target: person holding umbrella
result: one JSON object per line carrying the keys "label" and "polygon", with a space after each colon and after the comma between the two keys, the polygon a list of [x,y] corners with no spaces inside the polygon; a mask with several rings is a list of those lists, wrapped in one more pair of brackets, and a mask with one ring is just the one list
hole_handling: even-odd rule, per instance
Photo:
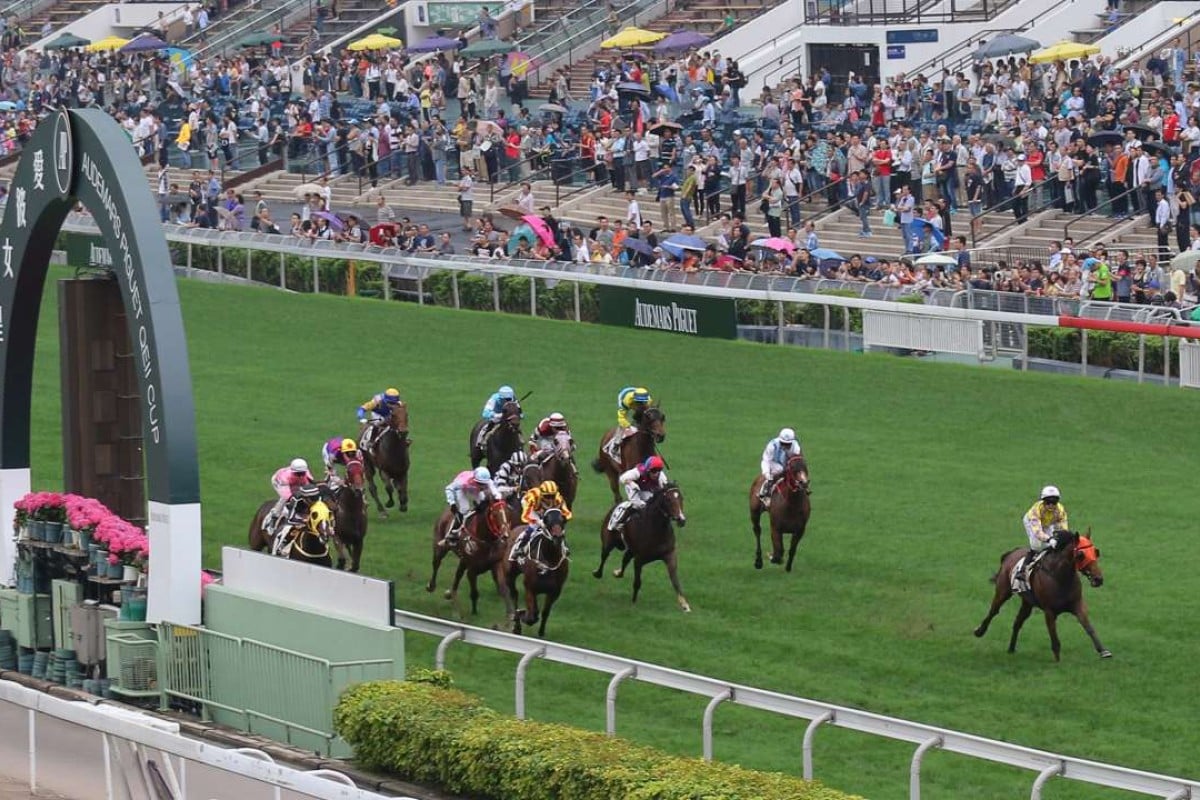
{"label": "person holding umbrella", "polygon": [[769,232],[771,237],[778,237],[782,236],[781,225],[784,195],[779,177],[771,178],[770,185],[762,195],[760,207],[765,216]]}

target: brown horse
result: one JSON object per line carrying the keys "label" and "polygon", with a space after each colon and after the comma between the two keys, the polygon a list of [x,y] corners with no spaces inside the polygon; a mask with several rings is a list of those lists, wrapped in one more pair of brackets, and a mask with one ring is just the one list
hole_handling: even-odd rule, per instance
{"label": "brown horse", "polygon": [[[525,600],[525,610],[512,614],[514,633],[521,634],[523,624],[532,625],[539,623],[538,595],[545,595],[540,614],[539,638],[544,637],[548,619],[569,575],[569,554],[565,538],[565,522],[562,512],[555,508],[542,513],[542,532],[530,542],[523,563],[518,565],[506,557],[503,564],[504,582],[513,605],[518,604],[517,579],[522,578]],[[509,546],[509,556],[518,537],[514,536]]]}
{"label": "brown horse", "polygon": [[493,474],[515,452],[522,448],[522,437],[520,425],[522,412],[519,402],[509,400],[504,403],[501,410],[501,419],[488,436],[482,447],[478,443],[480,431],[490,421],[482,418],[473,426],[469,440],[469,458],[473,470],[486,460],[488,468]]}
{"label": "brown horse", "polygon": [[498,592],[505,604],[506,612],[511,616],[513,608],[503,583],[502,562],[507,552],[510,535],[509,509],[503,501],[495,501],[476,509],[465,521],[457,545],[451,546],[443,542],[453,520],[453,510],[447,506],[433,527],[433,543],[432,574],[426,587],[427,592],[434,592],[439,568],[447,553],[454,552],[459,560],[452,587],[445,592],[445,599],[455,600],[461,579],[465,573],[469,583],[472,614],[476,614],[479,595],[476,578],[487,571],[491,573]]}
{"label": "brown horse", "polygon": [[[785,569],[790,573],[799,542],[803,538],[811,511],[809,491],[809,476],[805,459],[801,454],[789,458],[781,478],[773,488],[769,509],[772,549],[770,563],[777,564],[782,563],[783,547],[783,535],[789,532],[792,536]],[[755,569],[763,568],[761,540],[761,516],[766,509],[758,495],[764,479],[760,473],[751,484],[749,501],[750,517],[756,541]]]}
{"label": "brown horse", "polygon": [[[1035,568],[1031,580],[1031,590],[1021,594],[1022,604],[1014,621],[1008,652],[1015,652],[1017,639],[1022,626],[1036,606],[1044,612],[1052,650],[1056,662],[1060,660],[1060,643],[1057,632],[1056,619],[1062,613],[1072,613],[1087,633],[1101,658],[1109,658],[1113,654],[1103,646],[1089,620],[1078,573],[1086,574],[1092,587],[1103,585],[1103,574],[1099,564],[1100,552],[1093,542],[1090,530],[1085,534],[1064,531],[1055,534],[1056,547],[1045,555]],[[974,633],[977,638],[985,635],[992,620],[1013,593],[1011,580],[1013,569],[1022,557],[1032,553],[1028,548],[1018,548],[1002,555],[1000,570],[993,576],[995,594],[989,611]]]}
{"label": "brown horse", "polygon": [[328,491],[330,503],[334,513],[334,543],[338,553],[337,570],[345,569],[348,551],[351,572],[359,572],[364,541],[368,526],[365,497],[364,464],[360,457],[347,462],[346,468],[347,478],[330,486]]}
{"label": "brown horse", "polygon": [[657,452],[657,445],[666,439],[666,414],[656,407],[650,407],[635,418],[636,431],[624,439],[620,445],[620,463],[615,462],[608,452],[608,443],[622,432],[617,427],[605,433],[600,442],[599,453],[590,465],[598,473],[605,473],[608,479],[615,503],[620,501],[619,474],[642,462]]}
{"label": "brown horse", "polygon": [[[313,503],[305,525],[297,525],[280,533],[280,537],[294,536],[286,558],[329,567],[333,564],[330,554],[329,543],[333,535],[333,520],[331,512],[324,502],[318,500]],[[263,530],[263,521],[277,501],[271,500],[261,504],[252,520],[249,532],[249,547],[256,552],[272,550],[273,540]]]}
{"label": "brown horse", "polygon": [[541,452],[537,457],[545,478],[556,482],[568,508],[573,508],[578,489],[579,475],[574,456],[575,444],[570,434],[565,431],[560,431],[556,435],[553,449]]}
{"label": "brown horse", "polygon": [[623,531],[613,533],[608,530],[608,523],[614,509],[608,510],[601,524],[601,557],[599,565],[592,575],[601,579],[605,562],[613,549],[624,549],[624,553],[621,566],[613,572],[614,577],[621,578],[628,564],[633,560],[635,570],[632,600],[635,604],[642,584],[641,574],[643,565],[662,559],[682,612],[690,612],[691,608],[681,588],[677,573],[677,558],[674,523],[682,527],[686,525],[682,492],[673,482],[649,494],[643,509],[626,517],[623,524]]}
{"label": "brown horse", "polygon": [[395,405],[386,423],[386,428],[376,441],[371,452],[364,451],[364,459],[366,478],[370,494],[380,514],[386,518],[388,514],[379,499],[375,482],[376,473],[380,473],[387,498],[386,507],[391,508],[395,504],[394,495],[398,498],[400,512],[406,512],[408,505],[408,475],[410,464],[410,448],[408,410],[407,405],[402,402]]}

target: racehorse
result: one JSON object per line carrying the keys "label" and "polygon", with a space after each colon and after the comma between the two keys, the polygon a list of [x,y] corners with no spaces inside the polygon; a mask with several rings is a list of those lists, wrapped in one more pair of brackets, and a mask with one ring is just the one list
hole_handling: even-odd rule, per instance
{"label": "racehorse", "polygon": [[[1022,604],[1014,620],[1008,653],[1015,652],[1017,638],[1022,627],[1035,606],[1044,612],[1052,650],[1056,662],[1060,661],[1060,643],[1057,632],[1056,619],[1061,613],[1071,613],[1076,617],[1088,635],[1101,658],[1109,658],[1113,654],[1102,645],[1088,618],[1079,573],[1086,575],[1092,587],[1101,587],[1104,579],[1099,563],[1100,551],[1092,541],[1090,527],[1086,534],[1063,531],[1053,535],[1058,545],[1043,557],[1032,573],[1030,591],[1021,593]],[[1002,555],[1000,569],[993,577],[995,592],[990,609],[981,623],[973,632],[976,637],[984,636],[992,620],[1012,594],[1012,572],[1023,555],[1033,556],[1029,548],[1017,548]]]}
{"label": "racehorse", "polygon": [[[783,547],[783,535],[789,532],[792,536],[785,569],[790,573],[799,542],[803,538],[811,511],[809,492],[809,476],[805,459],[802,455],[795,455],[788,459],[782,477],[773,488],[773,496],[769,505],[772,551],[769,562],[776,564],[782,563]],[[756,541],[755,569],[763,568],[761,540],[761,516],[766,509],[758,495],[764,479],[760,473],[751,484],[749,502],[750,518]]]}
{"label": "racehorse", "polygon": [[478,467],[485,460],[490,471],[494,474],[505,461],[522,446],[522,438],[520,426],[521,416],[521,406],[515,401],[506,401],[501,410],[501,419],[488,436],[482,447],[478,443],[480,431],[490,421],[482,418],[473,426],[469,441],[469,458],[473,469]]}
{"label": "racehorse", "polygon": [[591,466],[596,472],[606,474],[613,494],[614,503],[620,502],[619,477],[621,473],[635,466],[656,453],[656,445],[664,441],[666,434],[666,415],[659,408],[651,406],[635,419],[635,432],[623,439],[620,445],[620,463],[616,463],[608,453],[608,443],[622,432],[617,427],[605,433],[601,440],[597,458],[592,461]]}
{"label": "racehorse", "polygon": [[621,578],[631,560],[635,565],[632,602],[636,603],[642,580],[641,575],[643,565],[662,559],[682,612],[690,612],[691,608],[682,591],[677,573],[677,559],[674,523],[682,527],[686,525],[683,496],[677,485],[669,483],[664,487],[655,490],[648,499],[643,509],[635,514],[630,513],[623,522],[623,532],[612,533],[607,526],[614,509],[610,509],[601,523],[601,562],[592,574],[596,578],[602,578],[604,565],[613,548],[625,550],[621,566],[613,572],[614,577]]}
{"label": "racehorse", "polygon": [[408,507],[408,474],[410,466],[408,412],[406,404],[402,402],[395,405],[386,423],[386,428],[374,444],[373,452],[364,452],[366,478],[371,496],[380,514],[386,518],[388,514],[379,499],[375,482],[376,473],[380,473],[387,498],[386,506],[390,508],[395,504],[394,493],[398,498],[400,512],[406,512]]}
{"label": "racehorse", "polygon": [[351,572],[359,572],[364,540],[367,533],[368,521],[365,498],[364,465],[362,459],[354,458],[346,464],[347,480],[333,483],[329,486],[330,503],[334,514],[334,543],[338,553],[337,570],[345,569],[348,550]]}
{"label": "racehorse", "polygon": [[560,431],[556,434],[553,448],[542,453],[539,459],[545,478],[557,483],[561,495],[569,508],[573,508],[578,487],[579,475],[574,459],[575,444],[570,434],[565,431]]}
{"label": "racehorse", "polygon": [[[312,503],[305,525],[293,525],[294,535],[290,547],[285,546],[287,559],[329,567],[333,564],[330,554],[329,542],[333,535],[333,520],[331,511],[323,501],[318,500]],[[263,530],[263,522],[267,515],[275,504],[275,499],[262,503],[252,520],[249,532],[249,547],[256,552],[272,550],[273,540]],[[286,529],[278,535],[285,538],[290,531]]]}
{"label": "racehorse", "polygon": [[[546,595],[540,613],[539,638],[544,637],[547,623],[552,609],[560,594],[569,574],[569,557],[565,539],[565,520],[561,511],[553,507],[542,514],[542,532],[529,542],[527,553],[522,564],[516,565],[506,557],[503,563],[504,579],[513,607],[518,603],[517,580],[522,578],[525,597],[525,610],[513,613],[513,633],[521,634],[523,624],[533,625],[539,622],[538,595]],[[509,550],[514,546],[518,536],[514,535]]]}
{"label": "racehorse", "polygon": [[427,592],[435,591],[438,569],[447,553],[454,552],[459,561],[452,585],[445,593],[445,599],[455,599],[462,576],[466,573],[469,583],[472,614],[476,614],[479,595],[476,578],[482,573],[490,572],[498,592],[505,604],[507,615],[514,611],[509,595],[503,587],[502,562],[507,552],[510,535],[509,512],[505,503],[495,500],[472,513],[462,527],[458,544],[453,546],[443,543],[453,521],[453,510],[447,506],[433,527],[433,543],[432,574],[426,587]]}

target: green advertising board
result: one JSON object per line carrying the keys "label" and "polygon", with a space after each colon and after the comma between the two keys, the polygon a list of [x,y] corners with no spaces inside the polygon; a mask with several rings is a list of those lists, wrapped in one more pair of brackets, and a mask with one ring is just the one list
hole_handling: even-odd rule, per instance
{"label": "green advertising board", "polygon": [[724,299],[602,285],[597,287],[601,322],[608,325],[670,332],[701,337],[735,339],[737,335],[737,325],[735,303],[732,299]]}
{"label": "green advertising board", "polygon": [[68,265],[75,268],[90,268],[113,269],[112,254],[101,236],[72,232],[63,232],[63,236]]}

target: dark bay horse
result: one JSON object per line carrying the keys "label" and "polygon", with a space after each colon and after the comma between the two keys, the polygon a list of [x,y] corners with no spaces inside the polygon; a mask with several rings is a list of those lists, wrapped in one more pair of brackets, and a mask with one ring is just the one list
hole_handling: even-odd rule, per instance
{"label": "dark bay horse", "polygon": [[577,466],[574,459],[575,442],[567,431],[560,431],[556,435],[553,449],[546,451],[540,455],[540,462],[545,479],[556,482],[568,508],[573,508],[578,489],[579,475]]}
{"label": "dark bay horse", "polygon": [[642,566],[662,559],[682,612],[690,612],[691,608],[682,591],[677,573],[677,558],[674,523],[682,527],[686,525],[682,492],[673,482],[653,492],[642,511],[625,516],[623,532],[610,533],[607,526],[614,509],[606,513],[601,525],[601,557],[599,565],[592,575],[601,579],[605,562],[613,549],[624,549],[624,553],[621,566],[613,572],[614,577],[621,578],[631,560],[635,565],[632,602],[636,603],[641,584]]}
{"label": "dark bay horse", "polygon": [[469,441],[469,457],[473,470],[486,460],[488,469],[494,474],[511,455],[522,447],[522,436],[520,427],[521,417],[521,406],[515,401],[508,401],[502,406],[501,413],[502,417],[490,434],[482,448],[478,443],[480,431],[489,421],[482,418],[473,426]]}
{"label": "dark bay horse", "polygon": [[656,407],[650,407],[635,419],[636,431],[621,442],[620,448],[621,462],[616,464],[608,452],[608,444],[616,436],[620,434],[620,428],[615,428],[605,433],[601,440],[597,458],[592,461],[591,466],[596,472],[605,474],[609,481],[615,503],[621,500],[619,488],[619,475],[658,452],[656,446],[666,438],[666,414]]}
{"label": "dark bay horse", "polygon": [[[513,613],[513,633],[522,633],[522,625],[533,625],[539,622],[538,594],[545,597],[540,613],[539,638],[544,637],[547,623],[553,607],[560,595],[569,575],[569,557],[565,537],[565,520],[559,509],[551,509],[542,514],[543,533],[530,541],[524,563],[518,566],[506,557],[503,564],[505,583],[513,606],[518,604],[517,580],[521,578],[525,597],[525,610]],[[518,537],[514,535],[509,546],[510,552]]]}
{"label": "dark bay horse", "polygon": [[[783,475],[773,488],[769,509],[772,550],[770,562],[777,565],[782,562],[784,533],[792,535],[785,569],[790,573],[799,542],[803,538],[811,511],[809,491],[809,475],[805,459],[801,454],[790,458],[785,466]],[[758,494],[765,478],[759,473],[750,487],[749,507],[752,526],[756,541],[755,569],[761,569],[763,565],[761,541],[761,517],[765,510]]]}
{"label": "dark bay horse", "polygon": [[[325,503],[318,500],[313,503],[308,516],[307,524],[293,526],[292,530],[284,530],[279,536],[294,535],[292,543],[286,554],[288,559],[330,567],[333,562],[330,553],[329,543],[333,535],[333,514]],[[272,550],[273,541],[263,530],[263,521],[275,503],[274,499],[261,504],[252,520],[249,532],[249,549],[259,552]]]}
{"label": "dark bay horse", "polygon": [[454,552],[459,561],[452,585],[445,593],[445,599],[455,600],[461,579],[465,573],[469,583],[472,614],[476,614],[479,595],[477,577],[486,572],[491,573],[498,592],[505,604],[507,614],[512,615],[513,609],[509,595],[505,590],[502,573],[502,562],[507,553],[510,536],[509,510],[504,502],[496,501],[480,507],[465,522],[457,545],[452,547],[442,542],[453,520],[453,511],[447,506],[433,527],[433,544],[432,573],[426,588],[429,593],[435,590],[438,571],[442,561],[449,552]]}
{"label": "dark bay horse", "polygon": [[364,463],[359,457],[349,461],[346,467],[347,479],[331,485],[328,490],[334,517],[334,543],[338,553],[337,569],[345,569],[348,551],[351,572],[359,572],[364,541],[368,526],[365,495]]}
{"label": "dark bay horse", "polygon": [[386,507],[390,508],[395,504],[394,495],[398,498],[400,512],[406,512],[408,505],[408,475],[410,464],[410,448],[408,412],[407,404],[400,402],[394,407],[386,423],[386,428],[376,441],[372,453],[364,453],[365,474],[370,494],[382,516],[388,516],[384,506],[379,499],[375,482],[376,473],[380,474],[387,497]]}
{"label": "dark bay horse", "polygon": [[[1014,653],[1018,636],[1024,623],[1036,606],[1044,612],[1052,650],[1056,662],[1060,660],[1060,643],[1057,632],[1056,619],[1062,613],[1072,613],[1087,633],[1100,657],[1109,658],[1113,654],[1103,646],[1089,620],[1078,573],[1088,577],[1091,586],[1099,588],[1103,583],[1103,574],[1099,564],[1100,552],[1092,540],[1090,529],[1086,534],[1065,531],[1054,534],[1058,546],[1044,556],[1033,572],[1030,591],[1021,595],[1022,604],[1014,620],[1008,652]],[[1000,569],[993,577],[995,592],[989,612],[974,632],[975,637],[984,637],[992,620],[1012,594],[1011,579],[1013,570],[1021,557],[1032,553],[1028,548],[1018,548],[1002,555]]]}

